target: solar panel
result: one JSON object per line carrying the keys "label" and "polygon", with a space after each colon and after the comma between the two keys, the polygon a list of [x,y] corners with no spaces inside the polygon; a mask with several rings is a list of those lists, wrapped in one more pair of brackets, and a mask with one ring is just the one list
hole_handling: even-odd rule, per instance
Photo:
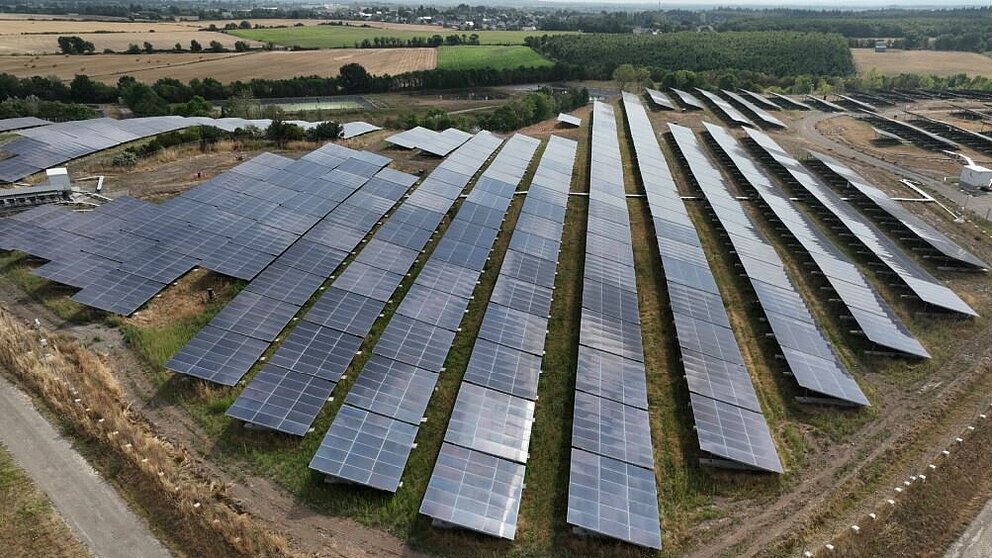
{"label": "solar panel", "polygon": [[296,373],[318,377],[331,382],[338,382],[347,369],[362,343],[362,337],[346,333],[302,320],[290,333],[269,360],[269,362]]}
{"label": "solar panel", "polygon": [[500,274],[522,280],[530,283],[548,288],[554,288],[555,278],[557,274],[557,260],[546,260],[530,254],[510,249],[505,252]]}
{"label": "solar panel", "polygon": [[421,422],[438,377],[435,373],[376,354],[366,364],[345,400],[347,404],[415,425]]}
{"label": "solar panel", "polygon": [[639,362],[643,361],[643,349],[639,324],[623,321],[593,312],[583,307],[581,316],[580,331],[580,344],[622,356]]}
{"label": "solar panel", "polygon": [[467,268],[432,258],[424,265],[416,279],[416,285],[427,288],[444,291],[458,297],[465,298],[471,297],[478,282],[478,272]]}
{"label": "solar panel", "polygon": [[597,396],[638,408],[647,409],[647,390],[643,363],[589,347],[580,345],[578,349],[578,363],[576,373],[576,389]]}
{"label": "solar panel", "polygon": [[374,350],[375,354],[385,356],[433,372],[439,372],[443,367],[448,351],[454,338],[454,332],[440,328],[400,315],[394,315],[382,335]]}
{"label": "solar panel", "polygon": [[450,419],[444,441],[521,463],[527,463],[529,440],[535,405],[532,401],[468,383],[462,383]]}
{"label": "solar panel", "polygon": [[245,280],[251,280],[276,258],[273,255],[231,242],[228,242],[202,257],[201,265],[218,273]]}
{"label": "solar panel", "polygon": [[303,317],[304,320],[361,337],[365,337],[371,329],[374,322],[379,318],[384,306],[383,302],[359,294],[347,292],[332,285],[317,301]]}
{"label": "solar panel", "polygon": [[605,284],[587,277],[583,283],[582,306],[598,314],[635,324],[640,323],[637,296],[635,292],[622,289],[618,286]]}
{"label": "solar panel", "polygon": [[524,482],[524,465],[445,443],[440,452],[420,510],[422,514],[469,529],[494,536],[510,539],[515,537],[518,509]]}
{"label": "solar panel", "polygon": [[695,393],[756,412],[761,414],[761,408],[749,374],[742,364],[726,361],[686,346],[681,348],[682,360],[686,377],[690,392]]}
{"label": "solar panel", "polygon": [[653,471],[574,448],[571,452],[567,523],[589,531],[646,547],[661,549],[661,536],[657,505],[657,490]]}
{"label": "solar panel", "polygon": [[152,248],[122,262],[117,268],[123,271],[161,283],[170,283],[190,270],[197,264],[198,260],[192,257],[168,250],[164,250],[157,248]]}
{"label": "solar panel", "polygon": [[300,307],[273,299],[248,291],[242,291],[223,308],[210,322],[213,326],[270,342],[274,340],[296,314]]}
{"label": "solar panel", "polygon": [[301,436],[307,432],[335,386],[333,382],[313,376],[298,374],[268,363],[250,382],[227,411],[227,416],[284,433]]}
{"label": "solar panel", "polygon": [[577,390],[575,394],[575,408],[573,416],[572,446],[632,464],[651,469],[654,465],[647,410],[629,406]]}
{"label": "solar panel", "polygon": [[166,363],[165,368],[175,372],[199,378],[224,385],[233,386],[244,376],[269,346],[268,342],[216,327],[209,324],[203,328],[178,352]]}
{"label": "solar panel", "polygon": [[498,279],[490,297],[490,301],[520,311],[537,316],[549,316],[552,300],[552,289],[537,285],[508,276],[501,275]]}
{"label": "solar panel", "polygon": [[343,405],[309,465],[312,469],[328,475],[391,492],[398,490],[403,469],[413,446],[417,431],[415,426],[349,406]]}
{"label": "solar panel", "polygon": [[278,258],[278,262],[300,270],[324,277],[330,277],[347,256],[346,252],[330,248],[321,244],[304,239],[300,239]]}
{"label": "solar panel", "polygon": [[95,280],[72,297],[74,301],[109,312],[125,315],[130,315],[164,288],[166,284],[118,270],[112,270]]}
{"label": "solar panel", "polygon": [[363,249],[358,259],[361,263],[369,265],[398,274],[406,274],[419,255],[419,251],[386,242],[376,237],[371,240]]}
{"label": "solar panel", "polygon": [[469,303],[468,299],[455,296],[448,293],[425,287],[418,282],[411,287],[397,309],[396,313],[451,331],[457,331]]}
{"label": "solar panel", "polygon": [[495,343],[479,337],[475,342],[463,380],[478,385],[530,400],[536,400],[540,375],[541,358],[526,352]]}
{"label": "solar panel", "polygon": [[376,239],[415,250],[422,250],[433,234],[433,230],[422,229],[412,224],[400,222],[393,218],[389,218],[375,234]]}
{"label": "solar panel", "polygon": [[323,277],[284,265],[278,260],[267,268],[248,284],[246,290],[277,300],[300,306],[304,305],[325,281]]}
{"label": "solar panel", "polygon": [[478,271],[482,271],[489,257],[490,247],[486,246],[480,246],[457,241],[446,238],[442,238],[433,251],[431,258],[468,268]]}
{"label": "solar panel", "polygon": [[695,394],[689,394],[697,433],[701,449],[715,456],[728,457],[741,464],[747,465],[762,471],[782,473],[783,469],[766,423],[761,414]]}
{"label": "solar panel", "polygon": [[548,318],[536,316],[493,303],[489,303],[477,337],[485,339],[513,348],[528,352],[535,355],[544,355],[544,340],[547,329]]}

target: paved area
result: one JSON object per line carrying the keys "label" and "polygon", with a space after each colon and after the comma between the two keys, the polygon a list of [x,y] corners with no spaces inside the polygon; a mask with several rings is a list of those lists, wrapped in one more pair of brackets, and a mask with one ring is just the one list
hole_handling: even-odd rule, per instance
{"label": "paved area", "polygon": [[944,558],[989,558],[992,554],[992,501],[990,501],[957,542],[945,554]]}
{"label": "paved area", "polygon": [[170,554],[152,534],[144,520],[136,515],[121,497],[75,450],[34,407],[29,397],[0,375],[0,439],[19,466],[23,468],[36,484],[48,497],[73,531],[95,557],[102,558],[169,558]]}

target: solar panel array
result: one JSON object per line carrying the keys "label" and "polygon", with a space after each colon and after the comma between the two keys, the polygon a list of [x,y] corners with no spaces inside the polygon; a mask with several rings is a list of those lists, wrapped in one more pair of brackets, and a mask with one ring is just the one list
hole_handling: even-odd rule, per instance
{"label": "solar panel array", "polygon": [[669,90],[676,95],[679,101],[685,108],[693,110],[705,110],[705,105],[696,97],[688,92],[673,88]]}
{"label": "solar panel array", "polygon": [[878,112],[878,108],[871,104],[852,97],[837,93],[836,95],[840,100],[837,104],[844,105],[853,110],[874,113]]}
{"label": "solar panel array", "polygon": [[668,110],[679,110],[667,95],[660,91],[650,88],[646,88],[649,97],[655,105]]}
{"label": "solar panel array", "polygon": [[[536,277],[516,262],[531,261],[530,267],[556,268],[577,143],[552,135],[530,186],[492,294],[457,397],[440,456],[434,468],[420,511],[424,514],[447,523],[508,539],[514,539],[536,400],[544,344],[554,282],[554,273]],[[518,235],[535,235],[554,248],[547,253],[534,249],[537,243],[514,244]],[[483,479],[488,492],[466,491],[466,487],[480,485],[462,480],[473,475]],[[505,329],[523,326],[518,333],[505,334]],[[485,463],[483,474],[475,470],[476,463]],[[504,471],[507,482],[500,482],[496,474]]]}
{"label": "solar panel array", "polygon": [[[249,120],[230,118],[217,119],[201,117],[161,116],[117,120],[105,118],[58,123],[17,131],[22,137],[0,147],[0,171],[0,182],[13,182],[40,171],[80,157],[136,140],[197,125],[213,126],[228,131],[252,126],[264,129],[270,124],[270,120]],[[290,121],[307,128],[318,124],[299,121]]]}
{"label": "solar panel array", "polygon": [[780,129],[784,129],[788,126],[781,120],[767,112],[764,108],[758,106],[743,96],[732,91],[722,90],[723,95],[734,105],[746,113],[753,115],[753,117],[762,127]]}
{"label": "solar panel array", "polygon": [[[444,193],[449,206],[499,144],[499,140],[488,134],[481,134],[468,142],[438,168],[447,168],[457,161],[467,163],[460,174],[443,174],[449,182],[439,180],[435,171],[401,204],[348,266],[302,317],[301,323],[293,329],[271,357],[269,363],[302,378],[315,377],[321,391],[330,393],[351,364],[362,342],[427,243],[448,208],[428,209],[419,204],[424,197]],[[284,433],[301,436],[307,433],[322,406],[309,404],[303,394],[285,388],[275,397],[260,401],[252,386],[267,379],[254,378],[227,412],[228,416]],[[334,244],[333,248],[347,252],[353,250],[371,229],[371,225],[336,223],[332,229],[321,237]],[[378,192],[394,203],[406,192],[404,188]],[[377,359],[367,377],[379,372],[391,371],[389,366],[377,367]],[[392,379],[383,374],[377,377],[376,387]],[[410,373],[413,367],[394,367],[401,372]],[[309,384],[296,383],[297,388],[310,388]]]}
{"label": "solar panel array", "polygon": [[[719,466],[733,461],[736,466],[781,473],[782,468],[753,386],[729,322],[724,303],[711,271],[700,241],[644,109],[637,98],[624,95],[623,102],[626,111],[638,167],[645,190],[665,275],[678,343],[686,376],[700,449],[715,458],[711,462]],[[712,421],[710,414],[697,414],[698,410],[713,406],[740,410],[729,414],[727,421]]]}
{"label": "solar panel array", "polygon": [[[518,134],[508,140],[489,166],[479,178],[411,287],[410,292],[420,291],[424,294],[404,297],[373,350],[373,355],[359,375],[345,400],[344,407],[353,407],[418,427],[457,331],[461,316],[468,308],[469,300],[497,236],[504,215],[538,145],[537,140]],[[364,434],[346,433],[336,417],[309,467],[332,477],[392,492],[396,491],[412,446],[398,449],[385,464],[362,453],[341,454],[340,439]],[[486,157],[472,156],[455,160],[461,149],[431,175],[439,179],[469,167],[477,169]],[[372,480],[349,465],[357,460],[364,463],[364,469],[371,470],[381,467],[390,471]],[[462,190],[458,187],[439,189],[437,197],[445,196],[445,202],[449,207]],[[488,156],[498,145],[500,140],[490,135],[491,142],[485,149]],[[493,325],[509,329],[517,324],[504,322]],[[358,440],[356,447],[369,445]]]}
{"label": "solar panel array", "polygon": [[361,121],[342,123],[342,139],[349,139],[383,129],[381,127]]}
{"label": "solar panel array", "polygon": [[829,112],[847,112],[846,108],[835,103],[829,101],[824,98],[816,97],[812,95],[806,95],[805,100],[824,111]]}
{"label": "solar panel array", "polygon": [[[333,270],[340,261],[328,261],[332,254],[325,253],[319,258],[304,250],[305,242],[296,240],[353,191],[389,161],[384,157],[330,144],[297,161],[266,153],[159,205],[126,198],[108,203],[91,212],[79,213],[53,206],[24,212],[0,229],[0,246],[21,251],[52,261],[36,269],[38,275],[82,289],[72,297],[78,302],[110,312],[131,314],[185,272],[198,265],[235,278],[250,280],[278,257],[296,261],[291,266],[309,271],[322,262]],[[42,226],[30,219],[40,211],[49,216]],[[383,169],[381,183],[403,173]]]}
{"label": "solar panel array", "polygon": [[708,101],[715,112],[730,125],[745,127],[756,127],[756,125],[735,107],[724,99],[713,93],[700,88],[695,89]]}
{"label": "solar panel array", "polygon": [[799,192],[804,198],[813,200],[832,219],[833,223],[847,230],[865,248],[902,281],[914,295],[925,303],[938,309],[970,316],[977,316],[976,312],[957,295],[906,255],[896,244],[849,204],[845,202],[832,190],[811,174],[804,166],[782,149],[769,136],[759,133],[754,133],[750,136],[792,176],[792,183],[801,187]]}
{"label": "solar panel array", "polygon": [[[733,194],[720,172],[710,161],[690,129],[671,125],[672,133],[693,177],[703,193],[732,245],[737,258],[752,286],[781,353],[797,383],[803,388],[841,403],[862,406],[869,402],[854,378],[842,363],[826,336],[821,330],[795,284],[785,270],[785,265],[773,246],[761,232]],[[722,130],[707,123],[707,130]]]}
{"label": "solar panel array", "polygon": [[0,132],[5,132],[17,130],[34,127],[43,126],[51,124],[50,121],[34,117],[16,117],[14,118],[0,119]]}
{"label": "solar panel array", "polygon": [[408,149],[418,149],[443,158],[470,139],[471,135],[455,128],[450,128],[441,132],[436,132],[419,126],[386,138],[386,142]]}
{"label": "solar panel array", "polygon": [[895,119],[876,113],[870,113],[859,118],[871,123],[875,127],[895,135],[915,144],[924,149],[935,151],[952,151],[956,152],[962,149],[961,145],[942,136],[905,121]]}
{"label": "solar panel array", "polygon": [[581,118],[565,113],[559,113],[557,120],[559,123],[563,123],[572,126],[577,127],[581,126]]}
{"label": "solar panel array", "polygon": [[939,253],[948,260],[958,265],[980,269],[987,269],[989,265],[957,244],[945,235],[915,215],[874,185],[869,184],[864,178],[842,163],[831,157],[819,153],[811,152],[812,156],[821,162],[823,166],[860,194],[863,200],[873,207],[880,210],[893,219],[904,229]]}
{"label": "solar panel array", "polygon": [[[853,317],[866,338],[877,347],[923,357],[930,356],[853,264],[791,199],[775,185],[772,179],[748,157],[747,152],[730,134],[719,128],[711,128],[709,132],[714,142],[730,160],[742,179],[740,184],[750,188],[760,198],[759,203],[767,214],[773,215],[806,253]],[[759,147],[755,154],[768,160],[775,161]]]}
{"label": "solar panel array", "polygon": [[[413,176],[382,167],[389,159],[364,153],[361,158],[345,157],[352,150],[323,149],[285,167],[282,172],[269,178],[285,184],[289,168],[305,170],[300,175],[333,176],[338,188],[332,198],[338,200],[332,209],[315,203],[314,210],[327,214],[308,222],[312,227],[296,239],[235,297],[165,365],[169,370],[225,385],[234,385],[248,372],[264,351],[290,323],[302,307],[389,209],[417,179]],[[301,429],[304,421],[295,412],[293,388],[305,388],[322,393],[330,389],[335,378],[321,377],[313,360],[328,357],[313,353],[333,347],[339,350],[354,341],[353,353],[360,339],[334,337],[331,332],[296,327],[283,345],[292,347],[311,346],[310,360],[303,358],[289,366],[287,359],[272,359],[266,367],[268,373],[252,383],[270,382],[266,386],[278,385],[279,389],[263,400],[260,394],[267,391],[255,386],[243,393],[235,404],[236,410],[232,416],[272,428]],[[209,341],[218,337],[223,331],[228,339],[237,336],[265,342],[260,346],[254,343],[243,343],[234,349],[220,348]],[[230,353],[230,362],[224,366],[212,365],[212,354],[223,349]],[[324,382],[296,377],[302,371]],[[274,377],[282,379],[278,384],[271,383]],[[308,183],[320,181],[311,177]],[[255,239],[255,247],[263,242]]]}
{"label": "solar panel array", "polygon": [[661,548],[661,535],[650,430],[646,401],[636,396],[620,401],[613,399],[617,393],[646,393],[646,382],[637,297],[630,225],[616,119],[612,106],[596,101],[593,111],[589,200],[575,401],[574,405],[567,522],[580,529],[654,549]]}

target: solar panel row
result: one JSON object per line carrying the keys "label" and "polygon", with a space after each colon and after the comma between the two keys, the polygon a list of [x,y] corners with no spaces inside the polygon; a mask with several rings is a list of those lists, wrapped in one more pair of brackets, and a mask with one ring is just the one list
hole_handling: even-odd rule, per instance
{"label": "solar panel row", "polygon": [[700,100],[690,93],[674,88],[670,88],[670,91],[674,93],[683,107],[692,110],[705,110],[705,105]]}
{"label": "solar panel row", "polygon": [[[969,316],[978,316],[976,312],[954,292],[921,267],[870,221],[825,184],[812,175],[803,165],[782,150],[774,150],[771,139],[766,137],[758,140],[759,144],[768,146],[767,151],[790,176],[792,184],[800,186],[798,192],[803,198],[812,202],[828,219],[847,230],[870,253],[901,280],[904,286],[925,304],[937,309]],[[862,183],[855,175],[853,180]]]}
{"label": "solar panel row", "polygon": [[758,301],[793,376],[801,387],[839,403],[863,406],[869,403],[855,380],[836,354],[830,342],[820,328],[792,280],[786,273],[783,261],[743,208],[716,167],[708,159],[691,129],[672,125],[672,132],[691,173],[731,243],[738,259],[757,296]]}
{"label": "solar panel row", "polygon": [[[165,365],[170,370],[226,385],[234,385],[249,371],[264,350],[294,319],[300,309],[384,214],[417,179],[412,176],[379,170],[388,160],[384,158],[370,158],[352,151],[325,147],[283,167],[279,173],[271,173],[259,164],[235,170],[240,177],[226,177],[218,183],[232,187],[240,181],[258,180],[252,176],[265,175],[270,182],[295,183],[298,176],[317,177],[310,181],[299,181],[300,185],[320,181],[346,164],[357,171],[356,163],[367,163],[360,181],[342,177],[321,187],[339,202],[321,216],[309,221],[311,228],[300,236],[290,233],[250,237],[253,246],[263,245],[272,238],[282,238],[291,243],[254,279],[185,346]],[[308,414],[296,408],[302,406],[315,414],[314,397],[290,397],[294,387],[314,391],[311,395],[323,393],[335,379],[312,372],[317,358],[334,358],[356,350],[360,340],[357,336],[335,339],[326,332],[296,328],[285,342],[290,347],[318,347],[333,354],[316,356],[313,351],[306,358],[274,360],[266,375],[257,381],[279,386],[278,393],[271,391],[272,399],[260,399],[265,389],[254,387],[236,401],[232,416],[268,427],[305,431],[310,426],[300,417]],[[241,345],[244,354],[232,354],[230,363],[222,367],[201,366],[200,362],[209,362],[214,345],[201,339],[210,337],[212,330],[224,330],[229,337],[238,336],[266,342],[260,351],[255,343]],[[325,225],[341,222],[341,213],[347,216],[343,234],[333,239],[326,234]],[[292,219],[294,213],[286,211],[276,225],[296,229],[299,221]],[[311,375],[326,380],[323,384],[291,376],[307,366]],[[381,196],[372,195],[364,188],[377,186]],[[281,382],[272,383],[274,373],[280,374]]]}
{"label": "solar panel row", "polygon": [[663,109],[672,110],[678,110],[676,106],[666,94],[655,89],[645,88],[648,95],[652,102]]}
{"label": "solar panel row", "polygon": [[745,89],[740,89],[741,93],[749,99],[750,99],[752,103],[762,107],[766,110],[777,111],[782,110],[782,107],[756,92]]}
{"label": "solar panel row", "polygon": [[[868,206],[882,211],[905,231],[928,245],[940,254],[953,265],[981,269],[987,269],[989,265],[963,248],[945,235],[906,209],[896,201],[892,200],[885,192],[867,182],[864,178],[842,163],[831,157],[820,153],[810,152],[810,154],[822,164],[822,168],[827,170],[860,195],[860,200]],[[890,219],[879,217],[879,222],[892,223]],[[844,194],[853,193],[848,188]]]}
{"label": "solar panel row", "polygon": [[654,461],[646,403],[646,384],[629,217],[616,119],[611,106],[597,101],[593,110],[589,202],[576,386],[573,420],[567,522],[581,530],[656,549],[662,547],[656,488],[653,475]]}
{"label": "solar panel row", "polygon": [[[56,123],[26,121],[17,125],[21,128],[37,126],[17,131],[22,137],[4,145],[0,151],[7,156],[0,158],[0,182],[14,182],[30,175],[77,158],[129,142],[163,133],[199,125],[216,127],[228,131],[252,126],[263,129],[269,126],[271,120],[247,120],[236,118],[223,118],[166,116],[119,120],[104,118]],[[290,121],[305,128],[319,124],[300,121]]]}
{"label": "solar panel row", "polygon": [[[862,274],[817,226],[774,183],[770,177],[749,158],[747,152],[740,143],[722,128],[709,126],[707,131],[715,144],[729,159],[733,168],[742,176],[741,185],[748,187],[758,196],[760,204],[773,215],[806,252],[853,317],[868,340],[877,346],[926,358],[928,353],[869,284]],[[760,146],[755,152],[760,158],[765,152]]]}
{"label": "solar panel row", "polygon": [[756,125],[735,107],[724,99],[713,93],[697,87],[696,91],[704,97],[709,102],[712,109],[725,121],[730,125],[742,127],[755,127]]}
{"label": "solar panel row", "polygon": [[711,271],[700,240],[659,145],[647,114],[637,98],[629,95],[623,98],[638,167],[645,190],[664,271],[675,328],[691,400],[740,410],[735,420],[711,421],[692,408],[700,449],[713,458],[703,462],[777,472],[783,471],[776,450],[726,312],[722,296]]}
{"label": "solar panel row", "polygon": [[470,134],[454,128],[450,128],[439,133],[419,126],[386,138],[386,142],[408,149],[418,149],[440,157],[446,156],[471,138]]}
{"label": "solar panel row", "polygon": [[[432,474],[420,512],[446,523],[509,539],[514,539],[534,411],[556,267],[576,148],[575,142],[552,135],[533,178],[511,239],[510,250],[497,279],[454,406],[441,454]],[[536,261],[534,265],[552,270],[550,286],[543,277],[522,272],[516,262],[522,259]],[[475,485],[461,479],[475,475],[486,481],[489,491],[481,496],[469,489]],[[497,471],[512,471],[513,482],[500,482]],[[525,243],[515,243],[521,236],[530,239]],[[456,455],[465,455],[463,460],[451,459]],[[477,469],[484,462],[484,474]]]}
{"label": "solar panel row", "polygon": [[[522,176],[534,148],[531,139],[516,135],[505,146],[480,178],[397,309],[348,395],[342,408],[347,414],[336,417],[309,467],[331,477],[392,492],[397,490],[417,430],[450,347],[478,280],[479,270],[453,259],[456,253],[482,251],[487,258],[516,183],[502,190],[508,193],[503,208],[482,206],[478,200],[497,174],[508,168]],[[378,234],[392,226],[411,227],[421,223],[434,229],[471,179],[502,142],[490,133],[480,133],[445,160],[391,218]],[[381,424],[371,428],[354,428],[349,417],[357,413],[367,413],[379,422],[410,433],[409,444],[392,446],[389,452],[373,453],[367,449],[383,446]],[[434,212],[432,217],[415,217],[407,208],[419,213]],[[456,244],[465,248],[441,249]],[[482,232],[482,228],[494,230],[493,234]]]}
{"label": "solar panel row", "polygon": [[732,91],[722,90],[722,94],[737,108],[748,114],[753,115],[753,119],[758,122],[761,126],[767,128],[784,129],[788,126],[781,120],[770,114],[763,108],[757,105],[741,95]]}

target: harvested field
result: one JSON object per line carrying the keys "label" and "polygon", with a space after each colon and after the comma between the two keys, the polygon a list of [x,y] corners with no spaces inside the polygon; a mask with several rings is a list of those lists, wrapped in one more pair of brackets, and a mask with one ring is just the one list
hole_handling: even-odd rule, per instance
{"label": "harvested field", "polygon": [[873,49],[852,49],[857,69],[862,73],[876,67],[883,75],[898,75],[904,73],[920,73],[947,76],[960,74],[992,76],[992,58],[978,53],[935,51],[910,51],[890,50],[885,53],[875,53]]}
{"label": "harvested field", "polygon": [[[116,52],[125,52],[132,43],[142,47],[145,41],[151,43],[156,50],[171,50],[177,42],[181,44],[184,50],[189,50],[191,41],[196,40],[206,49],[212,40],[221,43],[225,48],[233,50],[235,41],[244,40],[224,33],[214,32],[202,32],[187,28],[180,30],[170,30],[150,32],[146,29],[132,32],[92,33],[71,32],[73,36],[78,36],[93,43],[98,54],[108,48]],[[60,52],[57,38],[63,34],[57,33],[19,34],[6,32],[6,23],[4,32],[0,34],[0,54],[39,54]],[[263,43],[247,40],[254,47],[262,47]],[[85,65],[85,60],[80,59],[77,63]],[[81,22],[88,26],[90,22]]]}
{"label": "harvested field", "polygon": [[[415,31],[426,33],[439,33],[445,30],[438,26],[414,24],[408,24],[372,21],[368,22],[362,22],[338,20],[310,19],[289,19],[263,18],[261,19],[246,19],[252,26],[271,27],[295,27],[299,24],[306,26],[322,25],[333,22],[343,24],[347,27]],[[204,20],[202,21],[190,21],[178,22],[182,25],[203,28],[213,24],[220,28],[232,22],[232,20]],[[236,24],[242,20],[234,20]]]}
{"label": "harvested field", "polygon": [[423,48],[398,51],[394,49],[342,49],[331,52],[302,51],[298,52],[275,51],[219,54],[166,53],[150,55],[93,55],[84,57],[60,55],[37,56],[21,55],[0,57],[0,71],[23,77],[35,75],[54,75],[69,81],[77,74],[84,73],[97,80],[115,84],[121,75],[130,75],[139,80],[151,83],[163,77],[170,77],[185,81],[195,78],[212,77],[224,83],[252,78],[269,79],[282,79],[298,76],[317,75],[331,77],[336,76],[340,67],[353,61],[360,64],[373,74],[393,74],[434,68],[436,64],[436,49]]}

